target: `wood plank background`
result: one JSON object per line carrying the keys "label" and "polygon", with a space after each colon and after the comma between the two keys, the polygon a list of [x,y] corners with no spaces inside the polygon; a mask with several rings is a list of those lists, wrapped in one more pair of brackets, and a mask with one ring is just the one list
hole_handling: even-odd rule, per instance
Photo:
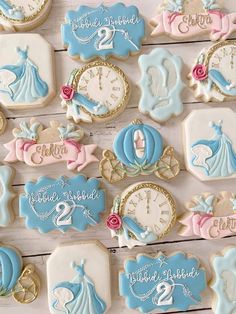
{"label": "wood plank background", "polygon": [[[25,306],[15,303],[12,298],[6,298],[0,299],[0,314],[44,314],[49,313],[47,299],[46,274],[46,261],[49,255],[59,243],[80,240],[98,239],[110,249],[112,262],[112,288],[113,304],[108,314],[122,314],[137,313],[137,311],[128,310],[123,299],[118,296],[118,287],[117,276],[125,258],[142,252],[149,253],[161,251],[167,254],[180,250],[198,256],[208,272],[207,277],[211,280],[212,272],[209,262],[211,255],[236,242],[236,236],[231,236],[219,241],[209,241],[197,238],[181,238],[177,233],[180,224],[177,224],[172,232],[161,241],[143,248],[136,248],[131,251],[125,248],[117,248],[117,241],[110,238],[110,232],[104,227],[104,219],[101,224],[82,233],[70,231],[65,234],[54,232],[43,235],[34,230],[27,230],[24,225],[24,220],[18,217],[18,200],[14,200],[15,221],[9,228],[0,228],[0,241],[18,247],[22,252],[25,262],[31,261],[36,264],[42,279],[42,290],[39,297],[35,303]],[[165,125],[160,125],[152,121],[147,117],[140,114],[137,108],[140,96],[140,90],[137,83],[140,78],[140,72],[138,66],[138,56],[130,58],[126,61],[118,61],[111,59],[111,61],[121,67],[128,75],[132,88],[132,95],[127,109],[116,119],[106,124],[82,125],[86,132],[84,143],[97,143],[99,147],[97,155],[101,157],[102,150],[106,148],[111,149],[114,137],[120,129],[130,123],[130,117],[138,118],[154,126],[160,131],[168,145],[173,145],[181,162],[181,173],[177,178],[169,183],[159,181],[156,177],[152,176],[143,178],[128,179],[113,186],[102,180],[102,186],[107,192],[107,211],[104,216],[108,214],[114,197],[133,182],[145,180],[151,180],[158,183],[168,189],[176,199],[178,216],[184,212],[184,203],[189,200],[195,194],[207,191],[216,193],[222,190],[227,190],[235,192],[234,186],[235,180],[229,180],[206,183],[202,183],[185,171],[181,135],[181,122],[192,109],[222,106],[234,107],[235,103],[213,104],[203,104],[196,101],[191,92],[187,87],[182,95],[185,106],[183,114],[177,118],[171,119]],[[86,1],[72,0],[54,0],[52,10],[47,21],[37,29],[33,31],[42,34],[54,47],[56,60],[57,96],[48,107],[36,110],[14,111],[3,110],[8,120],[8,126],[6,131],[0,139],[0,161],[6,156],[6,150],[1,146],[12,138],[11,132],[12,128],[18,126],[20,121],[35,116],[47,127],[50,120],[57,120],[66,123],[65,112],[60,106],[59,89],[62,84],[66,82],[71,70],[83,64],[70,59],[63,48],[60,33],[60,26],[68,9],[75,9],[81,4],[92,5],[98,5],[101,1],[93,0]],[[165,37],[153,38],[149,36],[151,29],[147,26],[147,36],[143,46],[142,53],[146,54],[156,47],[164,47],[183,58],[185,64],[184,73],[185,78],[196,55],[203,47],[207,47],[211,44],[206,37],[196,38],[186,42],[176,42]],[[34,169],[19,163],[13,165],[16,170],[14,185],[16,192],[21,194],[25,182],[29,180],[36,180],[39,176],[47,174],[54,178],[58,177],[58,164]],[[139,7],[141,13],[148,22],[153,15],[162,0],[126,0],[124,4],[133,4]],[[193,307],[188,313],[196,313],[211,314],[212,291],[208,288],[204,293],[202,303]],[[84,175],[99,177],[98,164],[92,164],[83,171]],[[230,11],[236,11],[236,0],[221,0],[220,3]],[[66,171],[66,165],[62,174],[60,170],[60,175],[72,176],[72,172]],[[104,5],[109,5],[117,1],[104,1]]]}

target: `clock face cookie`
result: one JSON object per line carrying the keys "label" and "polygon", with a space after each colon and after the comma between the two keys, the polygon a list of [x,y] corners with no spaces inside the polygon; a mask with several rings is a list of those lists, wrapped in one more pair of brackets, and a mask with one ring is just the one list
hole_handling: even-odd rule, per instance
{"label": "clock face cookie", "polygon": [[105,192],[99,188],[100,182],[95,177],[88,180],[82,175],[78,175],[71,178],[61,177],[55,180],[48,177],[40,177],[37,182],[28,182],[25,186],[25,193],[20,195],[19,208],[20,216],[26,218],[26,225],[28,229],[37,228],[40,232],[45,233],[54,230],[59,230],[63,232],[67,231],[69,228],[73,228],[79,231],[83,231],[90,225],[97,225],[100,221],[100,213],[105,210]]}
{"label": "clock face cookie", "polygon": [[195,257],[186,255],[180,252],[176,252],[171,255],[166,256],[160,252],[155,258],[150,255],[139,254],[136,258],[127,259],[124,264],[124,270],[120,271],[119,278],[119,287],[120,295],[126,298],[127,307],[133,309],[138,309],[140,312],[145,313],[156,311],[160,312],[175,309],[179,311],[187,311],[191,305],[195,305],[201,303],[201,293],[207,288],[206,275],[206,271],[199,266],[199,262]]}
{"label": "clock face cookie", "polygon": [[110,268],[110,264],[109,253],[105,247],[98,241],[93,241],[89,242],[76,242],[69,244],[59,245],[49,258],[47,262],[48,297],[50,313],[56,314],[63,313],[91,313],[102,314],[108,311],[111,306]]}
{"label": "clock face cookie", "polygon": [[0,0],[0,30],[13,31],[24,31],[35,28],[43,22],[46,18],[50,10],[52,4],[52,0]]}
{"label": "clock face cookie", "polygon": [[229,41],[227,42],[220,42],[215,44],[209,48],[204,50],[200,53],[198,58],[189,76],[190,87],[194,89],[195,97],[206,102],[213,100],[222,102],[225,100],[232,100],[236,98],[236,41]]}
{"label": "clock face cookie", "polygon": [[236,198],[235,194],[228,192],[221,192],[217,195],[209,193],[204,193],[200,195],[196,195],[191,201],[186,204],[186,209],[190,212],[184,215],[179,221],[182,225],[180,231],[180,235],[185,236],[191,236],[196,235],[206,239],[218,239],[227,236],[231,235],[236,232]]}
{"label": "clock face cookie", "polygon": [[67,118],[72,118],[76,123],[80,121],[87,122],[103,122],[113,118],[122,112],[125,108],[129,100],[130,93],[130,89],[128,81],[125,75],[121,69],[111,63],[100,61],[95,61],[79,69],[74,70],[71,74],[67,84],[61,88],[62,107],[67,108]]}
{"label": "clock face cookie", "polygon": [[219,314],[223,313],[228,314],[234,313],[236,309],[235,300],[235,295],[236,273],[236,247],[228,247],[220,254],[216,255],[212,257],[212,265],[214,273],[213,274],[213,279],[210,285],[214,292],[213,305],[212,307],[215,314]]}
{"label": "clock face cookie", "polygon": [[143,39],[145,35],[145,24],[144,20],[139,14],[137,7],[133,6],[126,7],[123,3],[118,3],[108,7],[101,5],[97,7],[80,6],[77,11],[68,11],[66,18],[65,24],[62,25],[62,38],[64,46],[69,49],[68,50],[69,55],[73,58],[80,58],[84,61],[86,61],[99,57],[103,59],[113,56],[120,58],[125,58],[132,54],[136,54],[140,51]]}
{"label": "clock face cookie", "polygon": [[140,85],[142,93],[142,96],[139,103],[139,109],[141,113],[148,114],[154,120],[158,122],[164,122],[173,116],[177,116],[181,114],[183,110],[183,103],[181,97],[181,93],[185,85],[182,80],[181,76],[183,65],[182,59],[179,57],[171,54],[168,50],[160,48],[156,48],[148,55],[143,55],[139,57],[139,64],[141,71],[141,76],[142,74]]}
{"label": "clock face cookie", "polygon": [[236,177],[236,136],[234,130],[234,126],[236,122],[236,116],[235,112],[228,108],[214,108],[212,109],[193,110],[183,123],[183,124],[185,159],[186,167],[190,172],[202,181],[207,181],[221,179],[228,179]]}
{"label": "clock face cookie", "polygon": [[85,133],[81,128],[77,128],[74,124],[69,124],[65,127],[57,121],[50,121],[50,127],[44,129],[43,125],[33,118],[29,122],[31,123],[23,122],[20,123],[20,127],[13,130],[14,139],[4,145],[8,152],[8,153],[4,160],[10,163],[18,161],[24,162],[26,164],[33,167],[38,167],[65,161],[68,170],[76,170],[79,172],[92,162],[97,162],[98,160],[93,154],[93,153],[97,147],[97,144],[85,145],[79,143]]}
{"label": "clock face cookie", "polygon": [[8,34],[4,35],[0,35],[0,46],[5,48],[0,50],[0,104],[10,109],[25,109],[30,107],[35,108],[46,105],[51,101],[55,94],[54,65],[54,51],[52,47],[44,38],[37,34]]}
{"label": "clock face cookie", "polygon": [[175,203],[170,193],[163,188],[152,182],[141,182],[133,185],[126,189],[120,196],[115,198],[111,213],[107,220],[107,226],[111,231],[112,238],[117,236],[120,247],[125,246],[131,248],[136,245],[145,245],[161,238],[170,231],[175,222],[176,216],[175,207]]}
{"label": "clock face cookie", "polygon": [[152,18],[150,23],[154,28],[150,36],[155,36],[166,35],[174,39],[181,40],[192,38],[199,35],[208,34],[210,35],[210,39],[214,41],[221,40],[226,40],[232,33],[236,31],[236,27],[234,21],[236,16],[235,13],[225,14],[219,5],[217,0],[164,0],[159,13],[153,18]]}
{"label": "clock face cookie", "polygon": [[171,179],[177,176],[180,170],[179,162],[175,157],[173,148],[169,146],[164,148],[162,136],[156,129],[149,125],[144,124],[139,120],[134,120],[129,126],[121,130],[117,135],[114,141],[113,148],[114,146],[114,154],[112,151],[108,150],[103,151],[103,158],[100,162],[100,171],[102,176],[107,180],[112,183],[118,182],[126,177],[134,177],[140,175],[148,175],[154,173],[159,178],[165,180]]}

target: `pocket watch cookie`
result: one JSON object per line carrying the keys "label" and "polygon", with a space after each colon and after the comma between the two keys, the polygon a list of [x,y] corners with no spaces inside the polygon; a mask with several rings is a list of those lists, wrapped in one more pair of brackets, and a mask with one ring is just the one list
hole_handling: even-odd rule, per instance
{"label": "pocket watch cookie", "polygon": [[0,135],[2,135],[5,131],[7,125],[7,121],[3,113],[3,112],[0,111]]}
{"label": "pocket watch cookie", "polygon": [[69,228],[73,228],[79,231],[83,231],[90,225],[97,225],[100,221],[100,215],[105,209],[105,192],[99,188],[100,182],[97,178],[92,178],[88,180],[83,175],[78,175],[71,178],[61,177],[57,179],[53,179],[48,177],[40,177],[37,182],[28,182],[25,186],[25,193],[20,195],[19,206],[20,216],[26,218],[26,226],[30,229],[37,228],[42,234],[53,230],[59,230],[63,232],[67,231]]}
{"label": "pocket watch cookie", "polygon": [[121,130],[117,135],[113,143],[114,152],[107,150],[103,151],[103,158],[100,162],[100,172],[105,179],[112,183],[118,182],[126,177],[134,177],[140,175],[148,175],[153,173],[161,179],[166,180],[171,179],[177,176],[180,170],[179,162],[175,157],[173,148],[169,146],[164,148],[162,136],[156,129],[149,125],[144,124],[139,120],[134,120],[129,126]]}
{"label": "pocket watch cookie", "polygon": [[218,101],[222,102],[226,100],[232,100],[236,99],[236,41],[230,41],[226,42],[220,42],[215,44],[209,48],[203,50],[200,54],[189,75],[190,85],[194,91],[195,97],[205,102],[214,101]]}
{"label": "pocket watch cookie", "polygon": [[152,18],[150,23],[154,28],[150,36],[157,36],[166,35],[174,39],[180,40],[189,39],[199,35],[208,34],[210,35],[210,39],[214,41],[219,40],[226,40],[232,33],[236,31],[236,27],[235,23],[236,13],[226,14],[220,7],[217,0],[168,0],[164,1],[160,12],[153,18]]}
{"label": "pocket watch cookie", "polygon": [[139,64],[141,71],[141,76],[142,74],[140,85],[142,91],[142,95],[139,104],[139,109],[141,113],[148,114],[154,120],[161,123],[166,121],[172,117],[180,115],[183,111],[183,103],[181,97],[181,93],[185,85],[181,77],[183,65],[182,59],[179,57],[171,54],[168,50],[160,48],[156,48],[148,55],[142,55],[139,59]]}
{"label": "pocket watch cookie", "polygon": [[91,241],[89,242],[76,242],[69,244],[59,245],[49,258],[47,262],[48,297],[50,313],[55,314],[59,313],[72,314],[102,314],[108,311],[111,306],[110,263],[109,251],[98,241]]}
{"label": "pocket watch cookie", "polygon": [[234,313],[236,309],[235,298],[236,271],[236,247],[232,246],[232,247],[225,248],[221,254],[214,255],[212,258],[213,278],[210,284],[211,287],[214,292],[213,305],[212,307],[215,314],[230,314]]}
{"label": "pocket watch cookie", "polygon": [[80,121],[87,122],[103,122],[109,119],[111,119],[120,114],[125,108],[129,100],[130,93],[130,89],[128,81],[125,75],[121,69],[111,63],[100,61],[95,61],[79,69],[75,69],[71,74],[67,84],[61,88],[62,107],[67,108],[67,118],[72,118],[76,123]]}
{"label": "pocket watch cookie", "polygon": [[0,0],[0,30],[13,31],[24,31],[32,29],[40,25],[45,20],[49,13],[52,4],[52,0]]}
{"label": "pocket watch cookie", "polygon": [[181,252],[176,252],[166,257],[161,251],[156,257],[150,255],[140,254],[133,258],[126,259],[124,266],[124,270],[120,271],[119,278],[119,287],[120,295],[126,298],[127,308],[136,309],[143,313],[167,311],[173,309],[180,311],[187,311],[190,306],[199,304],[201,301],[201,293],[207,288],[206,273],[205,269],[200,267],[198,259],[192,256],[189,256]]}
{"label": "pocket watch cookie", "polygon": [[7,246],[0,244],[0,264],[1,268],[0,277],[0,298],[3,297],[13,296],[16,301],[23,304],[28,304],[32,302],[37,298],[40,288],[40,280],[35,270],[35,266],[31,264],[27,265],[23,269],[23,263],[21,255],[15,248]]}
{"label": "pocket watch cookie", "polygon": [[194,175],[202,181],[208,181],[212,180],[236,178],[236,135],[234,131],[236,120],[236,113],[228,108],[214,108],[210,109],[193,110],[183,122],[184,144],[186,168]]}
{"label": "pocket watch cookie", "polygon": [[160,239],[170,231],[174,224],[176,219],[175,203],[171,195],[168,191],[154,183],[150,182],[141,182],[132,185],[128,188],[119,196],[115,198],[111,212],[106,223],[111,232],[112,237],[117,237],[120,247],[126,246],[131,248],[137,245],[144,245]]}
{"label": "pocket watch cookie", "polygon": [[5,35],[0,35],[0,46],[5,48],[0,50],[0,103],[4,106],[10,109],[25,109],[31,107],[35,108],[46,105],[51,101],[55,94],[54,61],[54,51],[52,47],[44,38],[37,34],[7,34]]}
{"label": "pocket watch cookie", "polygon": [[99,57],[103,59],[106,59],[112,56],[120,58],[126,58],[131,54],[136,54],[140,51],[145,34],[145,21],[140,15],[137,7],[133,6],[126,6],[120,2],[109,7],[105,6],[102,3],[99,7],[80,6],[77,11],[68,11],[66,16],[65,23],[61,26],[63,44],[68,50],[69,56],[73,58],[79,58],[86,61]]}
{"label": "pocket watch cookie", "polygon": [[98,160],[93,154],[97,146],[96,144],[84,145],[79,143],[85,133],[81,128],[77,128],[74,124],[69,124],[65,127],[57,121],[50,121],[50,127],[44,129],[43,125],[33,118],[31,118],[30,123],[24,122],[20,122],[20,128],[15,128],[13,131],[14,139],[4,145],[8,152],[8,153],[4,160],[10,163],[20,161],[32,167],[38,167],[61,162],[65,162],[67,165],[67,169],[74,170],[79,172],[92,162],[97,162]]}
{"label": "pocket watch cookie", "polygon": [[231,235],[236,232],[236,195],[232,193],[228,192],[221,192],[217,195],[209,193],[203,193],[203,194],[194,196],[191,202],[187,203],[186,206],[187,210],[191,212],[185,215],[178,221],[183,225],[180,230],[180,235],[185,236],[191,236],[196,235],[206,239],[217,239],[225,237]]}
{"label": "pocket watch cookie", "polygon": [[15,193],[13,191],[12,186],[12,182],[14,178],[14,169],[6,165],[0,165],[0,217],[0,227],[5,227],[7,226],[13,221],[14,217],[12,209],[12,202],[15,197]]}

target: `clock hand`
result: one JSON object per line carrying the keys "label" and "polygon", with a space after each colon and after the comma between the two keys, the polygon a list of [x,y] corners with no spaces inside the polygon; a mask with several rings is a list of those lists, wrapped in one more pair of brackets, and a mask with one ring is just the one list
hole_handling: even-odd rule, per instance
{"label": "clock hand", "polygon": [[151,191],[147,191],[146,193],[147,205],[147,214],[151,213],[150,212],[150,205]]}
{"label": "clock hand", "polygon": [[102,74],[100,72],[99,74],[99,89],[102,90],[102,83],[101,82],[102,78]]}

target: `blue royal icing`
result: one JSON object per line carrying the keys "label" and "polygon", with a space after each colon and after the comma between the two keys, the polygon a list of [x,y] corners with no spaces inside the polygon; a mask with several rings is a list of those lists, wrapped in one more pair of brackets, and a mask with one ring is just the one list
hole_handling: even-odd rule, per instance
{"label": "blue royal icing", "polygon": [[20,7],[17,8],[12,5],[9,1],[4,0],[0,0],[0,10],[4,15],[4,16],[18,21],[22,21],[25,17],[24,13],[23,12]]}
{"label": "blue royal icing", "polygon": [[123,3],[118,3],[108,7],[101,5],[96,8],[85,6],[80,6],[77,11],[69,11],[66,16],[66,24],[62,25],[62,39],[65,46],[68,47],[68,52],[71,57],[75,57],[80,56],[81,59],[86,60],[98,57],[105,59],[112,55],[118,57],[128,57],[130,53],[138,53],[141,48],[142,40],[145,35],[145,23],[144,19],[140,17],[137,7],[133,6],[126,7]]}
{"label": "blue royal icing", "polygon": [[120,295],[125,297],[127,306],[133,309],[139,309],[141,312],[146,313],[156,310],[161,310],[166,311],[170,309],[174,309],[182,311],[186,311],[190,306],[200,303],[201,299],[200,294],[207,286],[206,277],[206,273],[204,269],[199,268],[198,261],[195,257],[188,258],[184,253],[177,253],[167,257],[162,254],[155,258],[150,257],[146,255],[138,255],[136,259],[130,259],[125,262],[125,268],[123,272],[120,272],[119,279],[119,287]]}
{"label": "blue royal icing", "polygon": [[0,246],[0,270],[1,268],[0,275],[0,297],[3,296],[7,296],[12,293],[12,291],[16,285],[19,278],[21,274],[22,268],[22,259],[18,252],[14,249],[9,247]]}
{"label": "blue royal icing", "polygon": [[[158,48],[153,50],[149,55],[142,55],[139,59],[139,64],[142,75],[140,84],[142,92],[142,96],[139,103],[139,111],[145,114],[148,113],[152,119],[159,122],[163,122],[169,119],[172,115],[177,116],[183,112],[183,103],[181,97],[182,91],[185,85],[182,80],[181,75],[183,64],[182,59],[179,57],[171,54],[167,49]],[[156,72],[150,72],[154,70]]]}
{"label": "blue royal icing", "polygon": [[26,226],[30,229],[37,228],[41,233],[45,233],[55,229],[64,232],[71,228],[73,228],[79,231],[84,231],[88,225],[96,225],[100,220],[100,213],[105,210],[105,192],[99,188],[100,181],[95,178],[87,180],[83,175],[80,175],[70,178],[61,177],[56,180],[48,177],[40,177],[36,183],[32,182],[28,182],[25,186],[25,194],[21,194],[19,202],[20,216],[26,218]]}

